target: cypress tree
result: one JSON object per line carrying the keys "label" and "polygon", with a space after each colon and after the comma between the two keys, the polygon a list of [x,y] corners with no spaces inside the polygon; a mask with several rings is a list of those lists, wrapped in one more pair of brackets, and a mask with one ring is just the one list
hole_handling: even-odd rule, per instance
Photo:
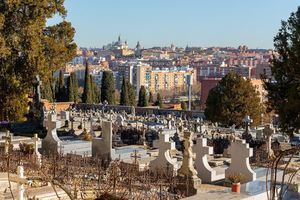
{"label": "cypress tree", "polygon": [[59,102],[63,102],[67,100],[66,97],[66,89],[64,79],[64,75],[63,70],[60,70],[58,81],[58,84],[56,88],[57,88],[56,95],[56,101]]}
{"label": "cypress tree", "polygon": [[127,82],[125,79],[125,77],[123,77],[122,84],[122,86],[120,96],[120,105],[124,105],[128,106],[130,104],[129,99],[129,90]]}
{"label": "cypress tree", "polygon": [[109,103],[107,104],[114,105],[115,103],[115,83],[113,73],[110,71],[104,71],[103,73],[101,91],[101,100],[102,102],[106,101]]}
{"label": "cypress tree", "polygon": [[68,79],[67,86],[68,92],[67,96],[68,94],[68,100],[69,102],[73,102],[77,103],[78,101],[78,81],[75,73],[71,73],[69,78]]}
{"label": "cypress tree", "polygon": [[160,93],[157,93],[157,99],[155,103],[155,106],[159,106],[161,109],[162,105],[162,99]]}
{"label": "cypress tree", "polygon": [[129,105],[132,106],[136,106],[136,91],[134,86],[128,82],[127,81],[127,85],[129,97]]}
{"label": "cypress tree", "polygon": [[92,91],[92,95],[93,103],[99,103],[100,101],[100,91],[96,83],[94,77],[93,79],[92,75],[90,75],[91,85]]}
{"label": "cypress tree", "polygon": [[151,91],[150,90],[149,97],[149,101],[148,99],[149,104],[153,103],[153,95]]}
{"label": "cypress tree", "polygon": [[187,110],[187,105],[183,100],[181,103],[181,109],[183,110]]}
{"label": "cypress tree", "polygon": [[88,61],[86,61],[85,76],[84,89],[82,97],[82,102],[85,103],[93,103],[93,94],[91,82],[91,77],[89,73],[89,68]]}
{"label": "cypress tree", "polygon": [[149,104],[148,103],[146,88],[144,86],[141,86],[139,93],[138,106],[141,107],[145,107]]}
{"label": "cypress tree", "polygon": [[54,98],[53,100],[53,94],[51,82],[49,79],[47,79],[42,86],[42,98],[46,99],[50,102],[53,102]]}

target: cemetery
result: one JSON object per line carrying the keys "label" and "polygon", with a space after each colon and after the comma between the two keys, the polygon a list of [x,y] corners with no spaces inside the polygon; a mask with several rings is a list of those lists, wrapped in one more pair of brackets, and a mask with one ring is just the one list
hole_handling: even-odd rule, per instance
{"label": "cemetery", "polygon": [[[285,189],[284,199],[299,199],[300,177],[298,171],[300,167],[300,155],[291,145],[288,139],[275,129],[272,124],[262,124],[255,128],[251,128],[251,119],[246,115],[244,128],[228,127],[221,127],[199,118],[189,118],[173,114],[161,115],[148,114],[138,115],[130,110],[119,111],[71,107],[66,110],[57,111],[54,103],[52,108],[44,111],[43,125],[47,133],[44,138],[39,138],[37,134],[32,137],[16,136],[8,131],[0,133],[1,160],[0,165],[0,198],[11,199],[81,199],[96,198],[105,194],[124,195],[125,200],[133,197],[156,199],[219,199],[268,199],[271,194],[281,195]],[[285,153],[278,161],[278,155]],[[233,185],[237,185],[237,189],[233,190]],[[271,164],[272,158],[276,158]]]}

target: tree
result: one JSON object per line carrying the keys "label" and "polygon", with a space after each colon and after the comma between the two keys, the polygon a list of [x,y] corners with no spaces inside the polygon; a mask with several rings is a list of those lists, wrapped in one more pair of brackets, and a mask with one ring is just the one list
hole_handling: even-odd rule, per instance
{"label": "tree", "polygon": [[54,97],[52,83],[51,79],[49,78],[50,79],[45,79],[45,80],[42,85],[42,97],[43,99],[47,99],[50,102],[54,102]]}
{"label": "tree", "polygon": [[102,102],[106,101],[109,103],[107,104],[114,105],[115,103],[115,83],[113,73],[110,71],[104,71],[103,74],[101,88],[101,100]]}
{"label": "tree", "polygon": [[149,93],[149,98],[148,103],[151,104],[154,102],[153,97],[153,95],[151,91]]}
{"label": "tree", "polygon": [[138,106],[141,107],[146,107],[148,105],[147,92],[145,87],[143,86],[141,86],[139,93]]}
{"label": "tree", "polygon": [[74,34],[75,32],[70,23],[64,21],[58,24],[46,27],[47,20],[57,14],[65,18],[66,16],[66,11],[64,7],[64,0],[58,1],[51,0],[37,1],[29,1],[25,0],[13,1],[4,1],[2,0],[0,4],[0,64],[1,68],[0,79],[0,120],[8,120],[15,121],[23,118],[28,102],[28,95],[34,83],[35,75],[40,75],[42,81],[46,84],[46,79],[50,76],[52,72],[57,70],[76,55],[76,45],[73,41]]}
{"label": "tree", "polygon": [[78,96],[78,80],[76,74],[73,72],[72,72],[69,77],[68,80],[67,89],[68,87],[68,100],[69,102],[73,102],[77,103],[79,99]]}
{"label": "tree", "polygon": [[129,88],[127,87],[128,85],[125,79],[125,77],[123,77],[122,84],[122,86],[120,96],[120,105],[124,105],[128,106],[129,104]]}
{"label": "tree", "polygon": [[135,88],[132,84],[127,81],[127,85],[129,97],[129,105],[132,106],[136,106],[136,92]]}
{"label": "tree", "polygon": [[253,126],[258,125],[260,121],[260,117],[262,112],[263,112],[263,108],[260,102],[260,98],[258,93],[252,85],[249,79],[246,80],[242,77],[236,73],[230,72],[219,82],[217,86],[210,91],[206,103],[205,116],[213,122],[217,122],[227,126],[235,125],[240,126],[243,124],[243,120],[248,114],[253,120]]}
{"label": "tree", "polygon": [[63,102],[67,100],[66,97],[67,96],[66,93],[66,88],[64,78],[64,74],[63,70],[60,70],[58,82],[56,88],[56,101],[59,102]]}
{"label": "tree", "polygon": [[93,97],[93,90],[92,86],[91,77],[89,71],[89,66],[88,61],[86,61],[85,74],[84,90],[82,96],[82,102],[85,103],[93,103],[94,98]]}
{"label": "tree", "polygon": [[155,104],[155,106],[159,106],[161,109],[162,105],[162,98],[160,94],[161,93],[157,93],[157,98]]}
{"label": "tree", "polygon": [[181,109],[183,110],[187,110],[187,105],[183,100],[181,103]]}
{"label": "tree", "polygon": [[100,90],[96,83],[94,77],[93,79],[92,75],[90,75],[90,79],[91,83],[90,82],[92,90],[92,95],[93,103],[100,103],[100,96],[101,98]]}
{"label": "tree", "polygon": [[273,78],[268,79],[265,75],[262,75],[265,85],[265,87],[268,92],[268,111],[274,110],[279,115],[280,121],[280,126],[284,132],[291,134],[298,131],[300,128],[300,28],[300,6],[297,11],[291,15],[287,21],[283,21],[281,28],[274,39],[274,45],[276,53],[271,62],[271,70]]}

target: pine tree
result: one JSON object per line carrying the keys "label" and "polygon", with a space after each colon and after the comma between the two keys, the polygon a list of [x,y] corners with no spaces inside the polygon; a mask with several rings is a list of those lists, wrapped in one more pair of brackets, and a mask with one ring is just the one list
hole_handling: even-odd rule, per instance
{"label": "pine tree", "polygon": [[63,102],[67,100],[66,97],[66,88],[64,78],[64,74],[63,70],[60,70],[58,81],[56,93],[56,101],[59,102]]}
{"label": "pine tree", "polygon": [[152,104],[154,102],[153,97],[153,95],[151,91],[149,93],[149,101],[148,99],[149,104]]}
{"label": "pine tree", "polygon": [[157,106],[161,108],[162,108],[162,98],[160,94],[161,93],[157,93],[157,99],[155,103],[155,106]]}
{"label": "pine tree", "polygon": [[120,96],[120,105],[123,105],[128,106],[130,104],[129,99],[129,90],[127,80],[126,82],[125,77],[123,77],[122,84],[122,86]]}
{"label": "pine tree", "polygon": [[85,75],[84,90],[82,96],[82,102],[85,103],[93,103],[93,90],[91,82],[91,77],[89,73],[89,68],[88,61],[86,61]]}
{"label": "pine tree", "polygon": [[110,71],[104,71],[103,74],[101,88],[101,101],[103,102],[107,101],[109,103],[107,104],[114,105],[115,103],[115,83],[113,73]]}
{"label": "pine tree", "polygon": [[237,127],[243,125],[243,120],[245,116],[249,115],[253,121],[252,125],[255,126],[260,123],[261,115],[264,112],[263,107],[260,102],[259,94],[251,84],[250,80],[246,80],[242,77],[236,73],[230,72],[219,82],[217,86],[210,91],[206,102],[205,117],[209,120],[220,123],[226,126],[232,126],[234,123]]}
{"label": "pine tree", "polygon": [[56,15],[59,15],[66,19],[66,10],[64,6],[64,1],[42,0],[44,1],[29,1],[22,0],[18,1],[1,1],[0,6],[0,64],[1,68],[0,79],[0,120],[7,119],[11,121],[23,120],[28,104],[28,95],[33,85],[33,81],[36,75],[39,75],[43,83],[47,83],[47,79],[50,77],[52,72],[57,70],[76,55],[76,45],[73,40],[75,31],[69,22],[64,20],[57,24],[47,26],[48,19]]}
{"label": "pine tree", "polygon": [[287,21],[283,21],[281,29],[274,39],[274,44],[275,50],[279,55],[274,58],[271,63],[271,69],[273,78],[269,78],[263,75],[263,79],[265,83],[265,87],[268,92],[267,96],[268,98],[268,110],[270,111],[274,110],[279,116],[280,122],[280,127],[282,130],[290,135],[300,130],[300,27],[300,7],[298,7],[297,11],[291,15]]}
{"label": "pine tree", "polygon": [[148,105],[147,92],[145,87],[143,86],[141,86],[139,93],[138,106],[141,107],[146,107]]}

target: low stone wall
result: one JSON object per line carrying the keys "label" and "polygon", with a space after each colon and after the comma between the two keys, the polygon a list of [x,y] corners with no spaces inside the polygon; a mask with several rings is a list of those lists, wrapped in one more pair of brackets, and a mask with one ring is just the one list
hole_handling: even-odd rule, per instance
{"label": "low stone wall", "polygon": [[[178,110],[164,109],[155,108],[139,107],[135,107],[135,111],[136,115],[148,115],[146,114],[165,115],[172,114],[176,116],[186,116],[189,118],[196,118],[198,117],[205,118],[204,113],[205,112],[197,111]],[[130,106],[110,105],[96,104],[75,104],[77,105],[73,105],[78,109],[84,110],[93,109],[97,109],[107,111],[112,110],[115,112],[121,112],[126,111],[124,112],[131,113],[132,111],[132,107]]]}

